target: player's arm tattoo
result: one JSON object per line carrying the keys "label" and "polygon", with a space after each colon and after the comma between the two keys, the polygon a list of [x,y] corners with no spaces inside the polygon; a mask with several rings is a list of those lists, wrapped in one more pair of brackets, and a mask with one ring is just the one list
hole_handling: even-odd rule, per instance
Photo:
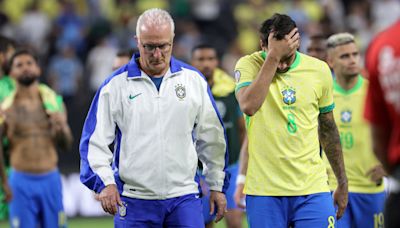
{"label": "player's arm tattoo", "polygon": [[337,179],[339,185],[347,184],[347,179],[345,171],[344,163],[339,134],[337,128],[332,111],[327,113],[321,113],[319,116],[319,132],[320,142],[323,148],[333,170]]}

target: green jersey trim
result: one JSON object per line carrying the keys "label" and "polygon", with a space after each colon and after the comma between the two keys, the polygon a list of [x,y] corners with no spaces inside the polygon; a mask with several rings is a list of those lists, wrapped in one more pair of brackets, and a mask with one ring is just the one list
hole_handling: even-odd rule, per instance
{"label": "green jersey trim", "polygon": [[357,80],[357,81],[354,87],[348,90],[346,90],[339,85],[335,79],[334,81],[334,90],[339,93],[345,95],[349,95],[359,90],[362,86],[364,81],[363,77],[359,74]]}
{"label": "green jersey trim", "polygon": [[[295,68],[299,65],[300,61],[300,56],[299,52],[296,51],[295,58],[294,62],[293,62],[289,68],[289,71]],[[261,53],[261,57],[263,58],[264,61],[266,59],[267,53],[264,51],[262,51]]]}
{"label": "green jersey trim", "polygon": [[326,113],[330,112],[334,109],[335,105],[335,103],[333,103],[330,105],[325,107],[319,108],[320,113]]}
{"label": "green jersey trim", "polygon": [[251,117],[247,115],[245,115],[245,117],[246,129],[248,129],[250,124],[250,119]]}
{"label": "green jersey trim", "polygon": [[244,82],[239,84],[238,84],[235,89],[235,93],[236,93],[242,88],[250,85],[252,83],[250,82]]}

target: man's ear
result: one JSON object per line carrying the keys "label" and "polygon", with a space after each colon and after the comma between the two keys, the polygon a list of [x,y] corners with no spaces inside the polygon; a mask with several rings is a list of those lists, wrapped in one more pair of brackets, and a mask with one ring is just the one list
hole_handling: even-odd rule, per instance
{"label": "man's ear", "polygon": [[261,39],[260,38],[259,42],[261,50],[266,51],[267,47],[266,43]]}

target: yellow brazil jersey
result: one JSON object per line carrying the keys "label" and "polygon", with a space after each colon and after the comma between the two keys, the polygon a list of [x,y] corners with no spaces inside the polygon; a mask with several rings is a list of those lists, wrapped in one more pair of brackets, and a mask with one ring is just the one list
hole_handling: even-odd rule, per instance
{"label": "yellow brazil jersey", "polygon": [[[365,193],[375,193],[384,191],[384,184],[378,185],[370,180],[370,176],[366,175],[370,169],[379,164],[373,153],[372,145],[370,135],[370,127],[363,117],[363,113],[367,88],[368,86],[368,81],[361,76],[358,76],[356,85],[351,89],[347,91],[343,89],[340,85],[334,82],[334,99],[336,107],[334,111],[334,115],[340,135],[348,183],[350,192]],[[328,172],[330,190],[335,190],[337,186],[337,182],[333,172],[325,155],[324,156]]]}
{"label": "yellow brazil jersey", "polygon": [[[259,110],[252,117],[246,117],[246,123],[249,141],[249,161],[244,192],[249,195],[288,196],[297,196],[329,191],[325,165],[320,155],[318,135],[318,114],[332,111],[334,107],[332,91],[332,79],[329,67],[323,62],[315,58],[297,52],[294,62],[286,73],[277,73],[273,79],[267,97]],[[265,58],[265,52],[256,52],[240,59],[237,63],[235,70],[235,75],[237,82],[236,93],[242,88],[251,84],[257,76]]]}
{"label": "yellow brazil jersey", "polygon": [[214,85],[212,87],[212,94],[215,96],[221,97],[225,97],[227,96],[235,90],[235,82],[233,78],[234,77],[232,77],[222,70],[218,68],[217,67],[214,71],[213,77],[214,81]]}

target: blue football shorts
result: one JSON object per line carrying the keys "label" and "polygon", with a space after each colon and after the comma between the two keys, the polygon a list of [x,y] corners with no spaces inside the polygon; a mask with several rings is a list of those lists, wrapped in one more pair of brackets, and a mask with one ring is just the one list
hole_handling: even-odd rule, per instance
{"label": "blue football shorts", "polygon": [[9,180],[10,185],[13,195],[13,197],[9,205],[10,217],[9,221],[12,228],[30,228],[39,226],[45,228],[62,227],[66,227],[66,218],[63,207],[62,200],[62,189],[61,178],[58,170],[51,171],[43,174],[34,174],[12,170],[11,169]]}
{"label": "blue football shorts", "polygon": [[246,195],[246,208],[248,223],[250,228],[270,228],[280,227],[284,228],[288,227],[305,228],[315,227],[334,228],[335,226],[335,213],[332,196],[329,192],[324,193],[319,193],[302,196],[295,196],[283,197],[277,196],[262,196]]}

